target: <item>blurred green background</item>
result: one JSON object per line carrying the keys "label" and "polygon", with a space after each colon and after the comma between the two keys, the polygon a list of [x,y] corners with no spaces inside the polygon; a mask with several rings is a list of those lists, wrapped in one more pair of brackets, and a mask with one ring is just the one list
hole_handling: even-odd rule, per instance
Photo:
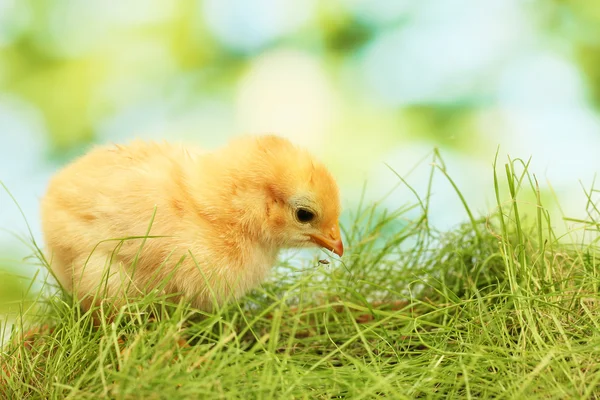
{"label": "blurred green background", "polygon": [[[41,245],[38,203],[51,173],[95,143],[122,142],[134,137],[191,140],[211,148],[225,143],[229,137],[243,133],[275,132],[308,147],[325,161],[339,178],[346,209],[353,209],[367,180],[367,199],[378,199],[398,182],[385,163],[404,175],[436,146],[441,149],[449,170],[475,210],[486,213],[493,205],[492,162],[499,145],[501,159],[533,156],[532,169],[541,181],[550,181],[566,213],[581,214],[586,203],[578,181],[589,184],[600,165],[600,1],[521,0],[329,0],[131,0],[113,3],[100,0],[0,0],[0,179],[16,198]],[[0,193],[0,269],[27,276],[35,270],[25,259],[32,251],[13,235],[27,235],[26,223],[7,193]],[[432,223],[444,230],[467,218],[447,182],[437,180],[432,210]],[[383,204],[392,208],[414,200],[409,191],[400,187]],[[20,292],[14,282],[3,285],[7,273],[0,274],[0,301],[6,302]],[[428,171],[426,163],[409,176],[409,181],[422,191]]]}

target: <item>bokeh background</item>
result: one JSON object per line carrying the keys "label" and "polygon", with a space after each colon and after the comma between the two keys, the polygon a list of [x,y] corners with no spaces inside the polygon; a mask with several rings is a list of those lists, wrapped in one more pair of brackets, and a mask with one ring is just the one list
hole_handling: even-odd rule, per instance
{"label": "bokeh background", "polygon": [[[28,221],[34,237],[41,243],[38,203],[52,172],[96,143],[123,142],[135,137],[195,141],[210,149],[225,143],[229,137],[244,133],[274,132],[292,139],[317,153],[339,178],[347,211],[355,206],[367,181],[366,199],[378,199],[399,181],[385,162],[422,191],[434,147],[439,148],[450,173],[475,211],[486,213],[493,207],[492,165],[497,148],[502,164],[510,157],[532,158],[531,169],[542,183],[544,197],[557,196],[565,214],[581,215],[586,205],[580,184],[589,185],[600,166],[600,2],[589,0],[327,0],[131,0],[120,2],[97,0],[0,0],[0,179],[16,199]],[[0,306],[18,289],[8,276],[31,275],[34,268],[28,266],[31,250],[14,235],[27,235],[26,223],[7,193],[1,191],[0,204]],[[437,179],[434,188],[431,223],[445,230],[467,218],[447,181]],[[382,203],[391,209],[415,200],[408,190],[400,187]],[[426,160],[408,174],[423,156]]]}

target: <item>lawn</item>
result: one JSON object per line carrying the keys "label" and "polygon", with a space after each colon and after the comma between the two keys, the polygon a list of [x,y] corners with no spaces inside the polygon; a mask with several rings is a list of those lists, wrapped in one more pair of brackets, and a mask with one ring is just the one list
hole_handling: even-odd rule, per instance
{"label": "lawn", "polygon": [[[49,282],[36,298],[13,304],[11,318],[16,324],[0,351],[0,397],[10,399],[76,399],[275,398],[329,399],[334,398],[538,398],[543,399],[600,398],[600,262],[597,245],[600,217],[593,200],[596,191],[588,189],[587,220],[571,221],[574,231],[559,237],[553,228],[565,222],[550,220],[534,176],[527,171],[527,164],[518,160],[494,166],[496,205],[489,215],[478,217],[468,207],[469,194],[455,190],[466,209],[466,223],[448,232],[438,232],[428,224],[430,192],[415,197],[414,203],[390,212],[366,203],[354,210],[345,226],[346,252],[342,260],[318,261],[318,257],[301,265],[284,259],[263,287],[211,314],[201,313],[155,293],[143,299],[132,299],[112,323],[93,328],[89,313],[82,313],[74,301]],[[441,162],[432,165],[432,173],[454,183]],[[32,242],[32,251],[44,265],[45,261],[36,244]]]}

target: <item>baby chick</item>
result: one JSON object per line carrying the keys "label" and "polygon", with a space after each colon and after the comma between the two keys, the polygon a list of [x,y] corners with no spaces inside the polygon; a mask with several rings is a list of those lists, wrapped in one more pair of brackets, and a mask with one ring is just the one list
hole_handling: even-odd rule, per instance
{"label": "baby chick", "polygon": [[338,188],[334,179],[325,166],[307,152],[276,136],[240,137],[217,151],[205,152],[198,148],[172,144],[136,141],[126,146],[98,147],[66,167],[53,178],[41,203],[42,225],[51,269],[63,287],[75,294],[85,308],[105,300],[119,308],[126,297],[143,295],[156,288],[186,300],[199,309],[209,310],[231,298],[238,298],[263,281],[282,248],[318,246],[328,249],[341,256],[343,249],[338,222],[340,211]]}

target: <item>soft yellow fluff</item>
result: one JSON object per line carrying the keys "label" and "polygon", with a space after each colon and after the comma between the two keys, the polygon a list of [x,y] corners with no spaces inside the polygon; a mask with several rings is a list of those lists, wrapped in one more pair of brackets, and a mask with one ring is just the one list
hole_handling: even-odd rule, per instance
{"label": "soft yellow fluff", "polygon": [[143,295],[166,281],[165,292],[182,296],[200,309],[211,310],[214,297],[221,304],[230,297],[239,297],[263,281],[282,248],[318,245],[342,254],[343,250],[338,223],[340,209],[337,183],[324,166],[307,152],[276,136],[243,137],[212,153],[193,147],[173,144],[136,141],[128,145],[97,147],[56,174],[42,200],[42,223],[48,257],[53,271],[63,286],[77,295],[86,308],[100,287],[98,301],[107,300],[116,306],[122,305],[125,296]]}

